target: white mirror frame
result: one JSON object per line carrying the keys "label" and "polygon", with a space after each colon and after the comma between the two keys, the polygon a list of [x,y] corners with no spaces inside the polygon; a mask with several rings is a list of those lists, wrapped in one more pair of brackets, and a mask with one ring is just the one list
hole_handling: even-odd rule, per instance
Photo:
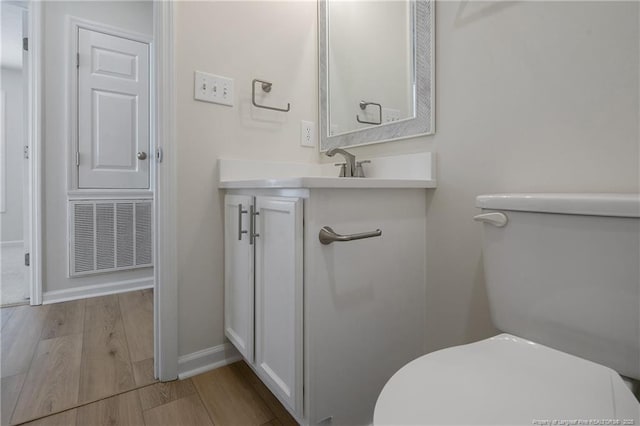
{"label": "white mirror frame", "polygon": [[320,152],[336,147],[354,147],[431,134],[435,132],[434,119],[434,11],[435,0],[415,0],[415,33],[414,37],[415,49],[415,117],[377,126],[369,127],[333,136],[329,136],[328,63],[327,0],[320,0],[318,4],[319,28],[319,46],[320,142]]}

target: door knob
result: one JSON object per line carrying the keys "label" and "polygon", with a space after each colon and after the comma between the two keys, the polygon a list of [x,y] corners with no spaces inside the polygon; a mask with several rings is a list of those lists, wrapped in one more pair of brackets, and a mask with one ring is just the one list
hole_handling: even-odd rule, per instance
{"label": "door knob", "polygon": [[137,154],[137,158],[140,160],[144,160],[147,159],[147,153],[145,152],[138,152]]}

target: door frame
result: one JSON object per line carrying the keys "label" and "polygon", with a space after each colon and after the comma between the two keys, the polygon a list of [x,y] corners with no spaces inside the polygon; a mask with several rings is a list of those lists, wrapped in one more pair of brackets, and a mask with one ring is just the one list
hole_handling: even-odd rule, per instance
{"label": "door frame", "polygon": [[[155,225],[156,237],[154,243],[154,364],[155,376],[163,381],[176,380],[178,371],[177,276],[177,209],[176,205],[177,167],[175,142],[174,35],[173,1],[153,0],[153,42],[150,46],[150,61],[152,72],[150,99],[153,104],[151,140],[155,150],[156,166],[152,167],[150,178],[155,184]],[[29,236],[31,263],[28,273],[32,305],[42,305],[43,187],[43,137],[42,133],[43,83],[43,3],[37,0],[29,0],[29,58],[28,141],[30,149],[29,162],[29,210],[26,216],[32,227]],[[74,62],[67,61],[68,68]]]}
{"label": "door frame", "polygon": [[175,115],[174,26],[174,1],[154,0],[154,32],[155,50],[154,55],[155,83],[154,92],[156,105],[155,114],[156,168],[155,217],[156,237],[155,242],[154,341],[154,360],[156,376],[162,381],[175,380],[178,376],[178,284],[177,261],[177,169],[175,125]]}
{"label": "door frame", "polygon": [[30,0],[28,6],[28,36],[29,44],[27,53],[29,65],[28,72],[28,108],[27,119],[29,154],[28,163],[28,211],[25,216],[29,224],[28,248],[30,255],[30,266],[27,270],[27,279],[30,290],[30,305],[42,305],[42,203],[43,199],[42,186],[43,181],[42,140],[42,108],[43,104],[42,89],[42,70],[43,62],[42,39],[42,5],[40,1]]}

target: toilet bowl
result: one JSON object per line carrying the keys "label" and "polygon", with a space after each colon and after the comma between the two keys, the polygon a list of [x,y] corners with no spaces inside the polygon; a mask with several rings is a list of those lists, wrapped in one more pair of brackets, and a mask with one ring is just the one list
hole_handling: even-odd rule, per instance
{"label": "toilet bowl", "polygon": [[477,197],[476,204],[483,212],[474,218],[483,223],[483,261],[492,321],[497,328],[505,333],[476,343],[444,349],[423,356],[407,364],[392,376],[381,391],[374,410],[374,425],[481,425],[640,425],[640,404],[620,375],[640,380],[640,196],[636,194],[497,194]]}
{"label": "toilet bowl", "polygon": [[508,334],[502,334],[476,343],[444,349],[421,357],[411,362],[395,373],[382,390],[375,407],[374,425],[590,425],[599,424],[640,425],[640,405],[616,371],[602,365]]}

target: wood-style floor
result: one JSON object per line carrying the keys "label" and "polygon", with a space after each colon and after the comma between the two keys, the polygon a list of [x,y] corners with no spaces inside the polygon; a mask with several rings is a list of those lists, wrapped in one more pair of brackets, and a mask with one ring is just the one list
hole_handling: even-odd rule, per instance
{"label": "wood-style floor", "polygon": [[19,306],[0,309],[1,317],[1,425],[17,424],[144,386],[155,382],[153,375],[153,294],[151,289],[41,306]]}
{"label": "wood-style floor", "polygon": [[153,380],[153,311],[152,294],[150,290],[35,307],[23,306],[1,309],[2,319],[1,409],[2,425],[74,426],[131,425],[161,426],[166,425],[297,425],[295,421],[275,397],[244,362],[235,363],[185,380],[163,383]]}
{"label": "wood-style floor", "polygon": [[87,426],[110,425],[185,426],[240,425],[297,425],[297,423],[244,362],[238,362],[185,380],[163,383],[156,383],[60,413],[45,417],[25,424],[35,426]]}

